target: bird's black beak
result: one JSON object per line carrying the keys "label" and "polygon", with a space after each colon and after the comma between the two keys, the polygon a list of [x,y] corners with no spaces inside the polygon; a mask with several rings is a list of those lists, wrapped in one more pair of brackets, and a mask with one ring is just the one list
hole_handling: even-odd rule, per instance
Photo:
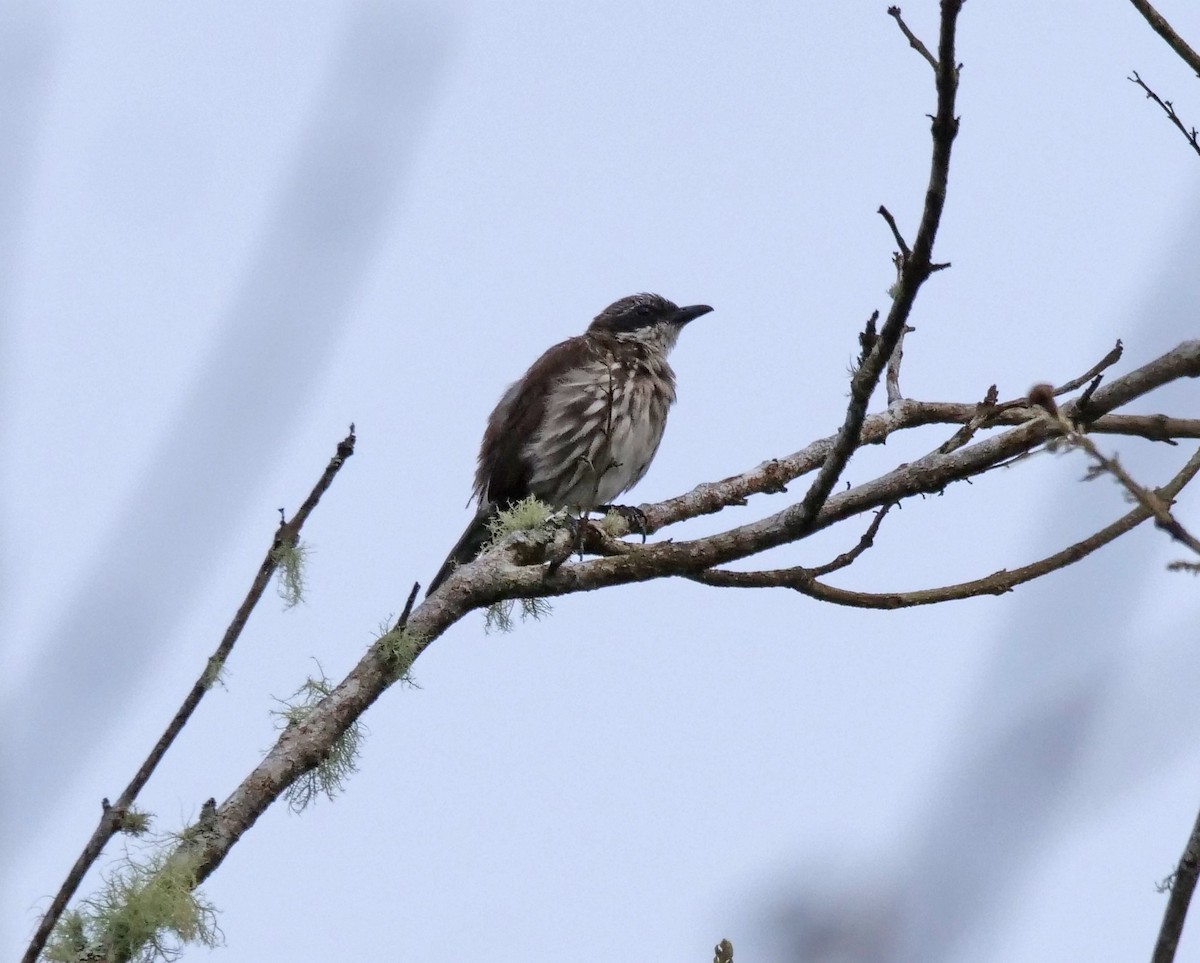
{"label": "bird's black beak", "polygon": [[695,319],[705,314],[712,312],[713,308],[707,305],[693,305],[678,308],[674,318],[672,319],[675,324],[682,326]]}

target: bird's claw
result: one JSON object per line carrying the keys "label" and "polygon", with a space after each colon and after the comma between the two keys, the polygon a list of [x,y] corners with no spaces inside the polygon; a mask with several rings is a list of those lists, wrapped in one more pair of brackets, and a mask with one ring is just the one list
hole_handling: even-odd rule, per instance
{"label": "bird's claw", "polygon": [[585,549],[588,522],[587,518],[572,515],[568,515],[562,524],[572,533],[564,549],[555,552],[549,559],[546,572],[547,576],[554,574],[572,555],[577,553],[582,561]]}
{"label": "bird's claw", "polygon": [[612,513],[621,517],[629,527],[631,532],[636,532],[640,534],[642,543],[646,543],[648,530],[648,520],[645,512],[635,506],[611,505],[601,505],[597,510],[602,511],[606,514]]}
{"label": "bird's claw", "polygon": [[[546,572],[547,576],[552,575],[574,554],[578,554],[581,561],[584,557],[588,536],[592,523],[586,515],[580,516],[568,515],[563,523],[570,533],[570,537],[564,549],[558,550],[549,558]],[[641,509],[634,506],[602,505],[597,507],[595,511],[615,514],[623,519],[631,531],[640,533],[642,542],[646,543],[648,531],[648,520],[646,515]]]}

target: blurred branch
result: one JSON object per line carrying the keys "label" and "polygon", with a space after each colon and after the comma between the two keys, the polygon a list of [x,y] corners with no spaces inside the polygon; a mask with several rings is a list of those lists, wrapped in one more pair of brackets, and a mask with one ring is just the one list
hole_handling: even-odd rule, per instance
{"label": "blurred branch", "polygon": [[1169,896],[1152,957],[1152,963],[1173,963],[1200,869],[1200,814],[1198,814],[1176,869],[1170,878]]}
{"label": "blurred branch", "polygon": [[1132,4],[1151,26],[1167,43],[1171,48],[1184,62],[1188,64],[1196,75],[1200,77],[1200,56],[1173,28],[1170,24],[1157,10],[1154,6],[1145,0],[1131,0]]}
{"label": "blurred branch", "polygon": [[352,424],[349,433],[338,445],[336,453],[302,505],[290,521],[281,521],[248,591],[219,643],[177,711],[140,767],[114,804],[104,799],[99,822],[41,920],[22,959],[22,963],[35,963],[81,881],[113,836],[127,828],[135,800],[205,695],[217,680],[221,670],[277,568],[281,548],[295,545],[302,527],[346,461],[354,452],[356,437]]}

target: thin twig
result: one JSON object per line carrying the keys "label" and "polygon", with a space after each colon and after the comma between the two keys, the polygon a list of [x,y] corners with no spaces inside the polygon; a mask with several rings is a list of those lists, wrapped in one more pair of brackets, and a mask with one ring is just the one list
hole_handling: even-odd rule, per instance
{"label": "thin twig", "polygon": [[1075,420],[1077,424],[1084,424],[1090,421],[1089,412],[1092,397],[1103,380],[1103,375],[1096,375],[1087,386],[1076,401],[1076,415]]}
{"label": "thin twig", "polygon": [[172,719],[132,779],[114,803],[104,805],[99,823],[72,867],[39,924],[22,959],[22,963],[35,963],[58,921],[81,882],[108,842],[121,828],[138,795],[215,680],[277,568],[277,550],[282,546],[295,544],[302,526],[347,459],[353,454],[356,438],[352,424],[350,432],[337,446],[337,452],[300,508],[290,521],[281,521],[250,588],[216,648]]}
{"label": "thin twig", "polygon": [[901,254],[906,261],[911,255],[911,251],[901,233],[893,216],[885,206],[881,205],[877,211],[889,226]]}
{"label": "thin twig", "polygon": [[420,582],[415,582],[410,592],[403,610],[394,627],[393,631],[401,631],[406,627],[418,594],[420,587]]}
{"label": "thin twig", "polygon": [[1189,130],[1183,123],[1176,112],[1171,101],[1164,101],[1142,80],[1135,70],[1130,78],[1126,78],[1138,85],[1146,92],[1147,98],[1156,102],[1165,113],[1173,125],[1180,131],[1196,153],[1200,156],[1200,142],[1197,130],[1194,126]]}
{"label": "thin twig", "polygon": [[1057,397],[1075,390],[1087,383],[1120,360],[1123,354],[1123,342],[1118,339],[1113,349],[1108,352],[1100,361],[1085,373],[1053,389],[1053,395]]}
{"label": "thin twig", "polygon": [[1175,31],[1167,20],[1146,0],[1131,0],[1134,6],[1138,10],[1151,26],[1167,43],[1175,53],[1189,65],[1196,75],[1200,77],[1200,55],[1187,44]]}
{"label": "thin twig", "polygon": [[1176,869],[1171,878],[1169,895],[1152,957],[1152,963],[1173,963],[1200,869],[1200,814],[1198,814]]}
{"label": "thin twig", "polygon": [[841,554],[829,562],[822,565],[808,569],[809,574],[814,578],[821,577],[849,566],[868,549],[873,546],[875,538],[885,517],[893,505],[885,505],[875,513],[867,529],[853,548]]}
{"label": "thin twig", "polygon": [[897,6],[890,6],[886,12],[895,19],[899,27],[913,48],[926,59],[936,73],[938,69],[938,62],[919,38],[914,35],[901,17],[901,9]]}

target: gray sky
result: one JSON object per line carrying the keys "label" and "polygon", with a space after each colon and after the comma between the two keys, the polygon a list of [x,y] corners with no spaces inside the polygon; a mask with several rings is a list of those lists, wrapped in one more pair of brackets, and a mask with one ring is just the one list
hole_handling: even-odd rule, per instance
{"label": "gray sky", "polygon": [[[163,832],[183,827],[210,795],[222,800],[274,740],[270,709],[317,668],[339,679],[462,531],[478,435],[497,396],[537,355],[619,296],[644,289],[717,309],[688,329],[673,358],[681,395],[658,458],[633,500],[652,501],[791,452],[840,424],[857,332],[894,278],[882,202],[912,238],[927,178],[933,77],[877,3],[245,4],[10,3],[0,13],[0,431],[5,447],[0,543],[0,686],[7,743],[0,954],[13,959],[96,821],[101,797],[118,795],[214,647],[268,545],[280,505],[294,511],[353,420],[360,446],[304,532],[313,548],[306,605],[264,600],[215,690],[142,797]],[[391,690],[370,712],[362,765],[341,796],[297,816],[275,806],[204,888],[222,912],[223,959],[702,960],[727,936],[742,960],[1025,961],[1146,957],[1165,902],[1153,885],[1171,871],[1200,803],[1196,581],[1162,571],[1180,552],[1147,527],[1077,567],[1007,596],[894,614],[837,609],[783,592],[736,594],[673,581],[559,600],[550,619],[495,636],[471,616],[432,646],[415,667],[420,690]],[[1181,138],[1125,78],[1132,68],[1200,125],[1194,80],[1127,4],[968,4],[961,20],[962,120],[937,258],[954,262],[921,294],[902,384],[914,398],[974,401],[994,382],[1005,398],[1082,372],[1124,338],[1127,369],[1196,334],[1197,162]],[[889,515],[876,547],[837,583],[876,590],[927,587],[1025,563],[1105,525],[1128,508],[1113,484],[1082,484],[1078,458],[1043,456]],[[1103,438],[1145,483],[1164,482],[1189,450]],[[930,448],[949,431],[929,431],[862,454],[847,471],[856,483]],[[856,542],[860,529],[847,527],[776,555],[819,564]],[[694,534],[779,509],[798,489],[679,529]],[[1200,416],[1195,385],[1181,385],[1139,407]],[[909,25],[933,45],[937,4],[904,6]],[[1162,11],[1196,42],[1200,12],[1181,2]],[[1200,959],[1200,937],[1188,932],[1182,958]],[[1200,527],[1194,494],[1179,513]]]}

